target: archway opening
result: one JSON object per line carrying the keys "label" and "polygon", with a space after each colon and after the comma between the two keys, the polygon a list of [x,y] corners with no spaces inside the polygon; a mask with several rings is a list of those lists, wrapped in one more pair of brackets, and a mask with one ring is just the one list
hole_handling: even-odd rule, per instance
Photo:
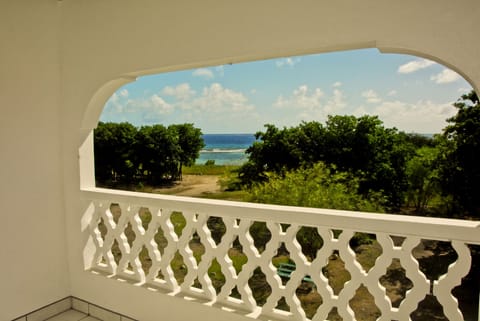
{"label": "archway opening", "polygon": [[[361,172],[371,176],[394,177],[394,173],[374,173],[368,172],[380,162],[384,162],[393,140],[401,140],[397,134],[405,135],[415,148],[433,144],[430,140],[448,125],[447,120],[456,114],[456,109],[453,105],[460,96],[470,91],[471,87],[459,74],[434,61],[409,55],[383,54],[374,49],[358,50],[282,58],[229,65],[222,65],[144,76],[117,89],[108,100],[100,116],[100,127],[97,132],[105,129],[105,123],[129,123],[127,127],[106,129],[108,135],[115,136],[112,130],[124,136],[116,142],[105,140],[97,149],[105,154],[97,158],[97,182],[106,187],[112,182],[158,185],[180,181],[183,165],[198,165],[243,166],[243,187],[251,172],[258,177],[265,177],[264,171],[292,170],[319,161],[356,175]],[[405,199],[406,183],[389,181],[376,186],[379,181],[365,184],[362,191],[383,191],[403,185],[397,192],[387,192],[388,205],[398,211]],[[115,144],[123,140],[129,149],[140,145],[135,143],[141,136],[145,144],[149,141],[148,133],[153,127],[166,143],[157,150],[135,152],[131,155]],[[174,153],[184,149],[178,147],[178,124],[188,124],[191,136],[185,141],[198,142],[187,147],[190,159]],[[163,147],[163,157],[170,161],[156,159],[140,160],[138,154],[162,154]],[[284,146],[275,151],[266,151],[265,146],[277,143],[273,139],[281,139]],[[240,188],[233,178],[221,188],[230,190]],[[184,192],[183,186],[180,195],[201,196],[213,191]],[[412,155],[391,155],[387,168],[397,159],[412,158]],[[419,210],[428,206],[413,197],[410,201]],[[154,168],[164,167],[163,172],[156,174],[147,166],[158,161]],[[304,135],[304,139],[317,141],[316,145],[295,139],[295,135]],[[263,147],[251,148],[255,140],[264,142]],[[306,130],[324,131],[313,138]],[[204,169],[195,168],[193,174],[205,173]],[[372,143],[375,135],[385,140]],[[200,132],[204,147],[196,138]],[[310,147],[312,153],[329,155],[307,155]],[[213,180],[214,192],[219,192],[218,187]],[[244,167],[254,159],[254,164],[249,168]],[[177,142],[169,142],[168,138],[176,137]],[[406,161],[396,167],[406,167]],[[157,179],[147,180],[153,175],[157,175]],[[177,194],[176,190],[162,191]],[[115,162],[120,169],[113,169]],[[165,186],[153,186],[151,190]],[[330,138],[330,145],[324,143]],[[385,134],[374,133],[379,130]]]}
{"label": "archway opening", "polygon": [[[114,136],[115,143],[105,140],[102,148],[114,147],[105,154],[113,157],[107,161],[103,179],[102,186],[124,187],[122,180],[129,171],[129,186],[140,190],[171,194],[231,199],[289,205],[386,212],[390,211],[430,215],[433,206],[443,207],[441,191],[426,189],[436,178],[423,172],[435,169],[435,160],[442,151],[433,136],[442,132],[457,111],[453,105],[460,96],[471,91],[470,84],[453,71],[428,59],[402,55],[382,55],[373,50],[356,51],[286,58],[240,64],[215,66],[142,77],[135,82],[121,87],[109,99],[100,118],[103,137]],[[192,177],[217,176],[211,191],[197,190],[195,195],[185,193],[183,187],[175,191],[175,182],[166,188],[163,183],[171,181],[182,157],[177,155],[180,136],[177,126],[190,123],[194,133],[190,141],[201,136],[205,145],[197,149],[188,170]],[[358,260],[363,260],[360,252],[376,254],[365,258],[367,269],[381,253],[375,238],[367,234],[356,234],[348,244],[359,252]],[[306,228],[296,235],[306,259],[313,260],[323,240],[314,230]],[[261,221],[251,227],[260,251],[269,240],[269,232]],[[145,186],[153,172],[146,164],[165,168],[160,174],[160,185]],[[290,264],[288,250],[280,247],[275,260]],[[126,142],[126,146],[154,146],[153,150],[133,149],[133,154],[119,147]],[[393,261],[389,273],[402,272],[402,267]],[[358,292],[352,306],[370,294]],[[223,190],[217,191],[220,172],[223,176]],[[326,202],[321,203],[322,194],[334,195]],[[408,291],[409,281],[404,279],[404,292]],[[229,164],[237,170],[224,173]],[[308,302],[306,295],[298,294],[302,302]],[[419,179],[420,185],[408,185]],[[118,169],[111,166],[119,160]],[[313,239],[316,247],[307,241]],[[145,154],[153,158],[140,158]],[[428,193],[438,193],[435,198]]]}

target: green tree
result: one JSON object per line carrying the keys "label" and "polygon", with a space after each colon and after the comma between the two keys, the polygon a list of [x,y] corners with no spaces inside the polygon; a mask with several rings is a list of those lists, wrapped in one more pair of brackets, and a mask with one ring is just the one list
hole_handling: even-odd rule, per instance
{"label": "green tree", "polygon": [[100,122],[94,132],[95,175],[99,182],[104,182],[108,181],[117,182],[128,182],[132,181],[136,172],[136,168],[134,162],[133,145],[135,144],[136,128],[132,125],[128,123],[106,123]]}
{"label": "green tree", "polygon": [[364,116],[357,118],[353,116],[330,116],[327,122],[328,146],[327,163],[337,165],[340,170],[353,172],[356,176],[361,178],[359,193],[368,194],[370,190],[381,192],[387,197],[391,208],[397,209],[402,205],[404,192],[407,185],[405,170],[406,162],[414,150],[407,143],[403,134],[398,132],[395,128],[385,128],[381,120],[376,116]]}
{"label": "green tree", "polygon": [[272,125],[266,125],[266,131],[256,134],[257,141],[247,151],[250,160],[239,169],[239,176],[244,185],[249,186],[255,182],[265,182],[268,178],[268,173],[281,174],[292,169],[311,166],[320,161],[334,166],[340,171],[348,171],[361,178],[359,192],[366,195],[371,191],[382,192],[387,196],[391,208],[398,209],[402,204],[407,184],[405,170],[406,162],[414,150],[413,146],[406,140],[406,136],[400,133],[394,128],[385,128],[377,116],[363,116],[358,118],[353,116],[329,116],[325,126],[317,122],[305,122],[296,127],[279,129]]}
{"label": "green tree", "polygon": [[175,179],[182,179],[182,170],[183,166],[190,166],[194,164],[196,159],[199,157],[200,150],[205,146],[202,136],[202,133],[200,129],[193,126],[193,124],[188,123],[182,124],[170,125],[167,130],[171,132],[172,137],[174,137],[178,144],[180,149],[179,161],[176,172]]}
{"label": "green tree", "polygon": [[438,164],[439,155],[441,150],[438,148],[425,146],[418,149],[415,156],[410,159],[407,163],[406,172],[409,184],[407,193],[408,203],[414,206],[416,212],[423,213],[426,209],[430,200],[436,195],[440,194],[440,182]]}
{"label": "green tree", "polygon": [[[324,156],[325,157],[324,161],[329,164],[334,164],[342,171],[354,170],[355,171],[364,167],[357,163],[357,155],[355,155],[355,140],[359,140],[360,136],[356,134],[357,118],[353,116],[343,116],[337,115],[335,116],[329,116],[326,123],[325,140],[325,150],[327,151]],[[360,153],[359,157],[364,153]]]}
{"label": "green tree", "polygon": [[162,125],[155,125],[151,126],[142,126],[139,130],[136,139],[135,151],[138,161],[138,165],[144,177],[151,183],[156,185],[165,181],[170,181],[174,179],[177,173],[181,150],[179,145],[177,136]]}
{"label": "green tree", "polygon": [[136,180],[142,181],[146,180],[154,184],[181,178],[182,165],[192,165],[198,157],[201,149],[204,145],[201,131],[192,124],[183,124],[171,125],[167,128],[162,125],[144,126],[139,129],[128,123],[104,123],[100,121],[94,135],[95,171],[96,178],[100,184],[116,185],[116,183],[131,183]]}
{"label": "green tree", "polygon": [[457,114],[453,117],[447,120],[450,124],[445,129],[443,134],[446,140],[445,147],[445,155],[441,170],[442,180],[442,186],[445,194],[452,195],[454,201],[459,210],[465,211],[467,215],[480,217],[480,168],[479,164],[480,146],[480,108],[479,99],[476,92],[472,91],[462,96],[454,105],[457,109]]}
{"label": "green tree", "polygon": [[297,135],[297,143],[301,150],[301,160],[302,164],[312,164],[316,163],[320,161],[325,161],[328,150],[326,150],[326,129],[321,123],[314,121],[310,122],[303,122],[299,125],[295,135]]}
{"label": "green tree", "polygon": [[300,153],[298,141],[299,134],[297,128],[286,128],[280,129],[271,124],[267,124],[265,132],[257,132],[255,135],[256,141],[247,149],[246,153],[249,154],[249,160],[239,169],[239,177],[244,185],[250,186],[256,182],[264,182],[267,178],[266,173],[271,172],[279,174],[290,169],[298,168],[300,165]]}

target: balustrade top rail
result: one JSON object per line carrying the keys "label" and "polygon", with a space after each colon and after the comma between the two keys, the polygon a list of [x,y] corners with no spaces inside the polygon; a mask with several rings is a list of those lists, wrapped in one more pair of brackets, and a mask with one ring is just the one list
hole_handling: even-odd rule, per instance
{"label": "balustrade top rail", "polygon": [[455,240],[470,244],[480,244],[480,221],[413,216],[338,210],[287,206],[206,199],[145,193],[99,188],[82,188],[83,198],[87,200],[102,200],[111,199],[115,202],[121,202],[149,207],[184,210],[201,213],[208,213],[208,215],[264,221],[273,221],[287,224],[294,223],[305,226],[327,226],[333,229],[349,229],[361,232],[373,233],[378,232],[398,236],[416,236],[426,239],[431,239],[445,241]]}

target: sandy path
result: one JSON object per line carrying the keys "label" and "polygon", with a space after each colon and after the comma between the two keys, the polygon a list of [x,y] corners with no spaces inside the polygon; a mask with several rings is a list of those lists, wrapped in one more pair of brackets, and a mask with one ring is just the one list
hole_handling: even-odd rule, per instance
{"label": "sandy path", "polygon": [[218,184],[218,176],[214,175],[183,175],[183,181],[177,182],[175,186],[167,188],[155,189],[154,192],[156,193],[173,195],[190,196],[201,196],[205,194],[219,192],[221,187]]}

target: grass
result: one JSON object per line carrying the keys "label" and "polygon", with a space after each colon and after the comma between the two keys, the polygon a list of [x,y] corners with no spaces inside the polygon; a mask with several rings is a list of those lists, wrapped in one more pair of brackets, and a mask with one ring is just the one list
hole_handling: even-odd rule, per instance
{"label": "grass", "polygon": [[231,172],[239,168],[239,166],[229,165],[191,165],[193,166],[183,167],[182,172],[182,174],[187,175],[223,175],[227,173]]}
{"label": "grass", "polygon": [[244,191],[220,191],[220,192],[204,194],[198,197],[212,199],[222,200],[237,201],[245,201],[248,195],[248,193]]}

